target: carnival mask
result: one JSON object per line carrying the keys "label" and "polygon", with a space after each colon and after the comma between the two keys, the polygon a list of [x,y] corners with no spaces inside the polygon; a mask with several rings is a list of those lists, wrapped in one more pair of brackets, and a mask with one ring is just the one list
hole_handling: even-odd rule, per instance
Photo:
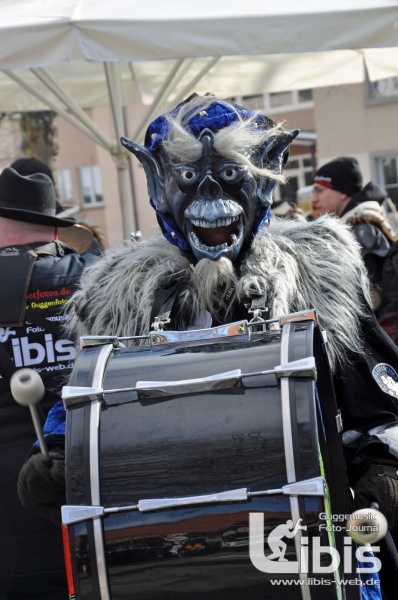
{"label": "carnival mask", "polygon": [[216,260],[224,256],[233,262],[242,250],[250,245],[253,235],[263,226],[268,223],[273,191],[278,180],[282,180],[281,174],[288,157],[288,146],[299,130],[284,131],[268,118],[227,102],[216,100],[214,96],[193,96],[168,114],[159,117],[149,126],[144,147],[126,138],[121,138],[122,145],[136,155],[143,165],[147,178],[149,195],[163,233],[170,243],[177,245],[182,250],[192,252],[198,260],[205,258]]}

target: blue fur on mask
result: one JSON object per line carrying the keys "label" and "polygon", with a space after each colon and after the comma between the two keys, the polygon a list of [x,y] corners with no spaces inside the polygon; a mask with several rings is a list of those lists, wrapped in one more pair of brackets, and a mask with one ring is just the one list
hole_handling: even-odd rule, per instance
{"label": "blue fur on mask", "polygon": [[[190,247],[172,218],[169,214],[164,214],[157,211],[154,202],[150,198],[150,204],[154,209],[158,218],[162,223],[162,232],[167,241],[173,245],[177,246],[180,250],[185,251],[189,251]],[[171,234],[174,233],[174,236]]]}
{"label": "blue fur on mask", "polygon": [[[213,131],[218,131],[232,124],[240,118],[246,120],[256,115],[256,118],[253,123],[257,123],[263,127],[269,127],[273,125],[272,121],[266,117],[235,105],[234,109],[220,102],[215,102],[203,111],[206,114],[196,114],[185,126],[192,134],[196,135],[207,127]],[[149,126],[146,135],[145,145],[152,151],[156,151],[160,142],[167,137],[169,130],[169,123],[165,115],[169,115],[173,116],[177,115],[180,109],[177,107],[168,113],[158,116]]]}
{"label": "blue fur on mask", "polygon": [[271,206],[267,206],[261,210],[258,216],[254,225],[254,234],[258,233],[264,226],[268,226],[270,222],[271,214]]}

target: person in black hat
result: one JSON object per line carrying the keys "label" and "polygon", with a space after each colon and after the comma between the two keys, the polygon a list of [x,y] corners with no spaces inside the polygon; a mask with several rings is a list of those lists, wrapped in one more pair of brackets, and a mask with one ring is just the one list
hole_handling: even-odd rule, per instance
{"label": "person in black hat", "polygon": [[[368,273],[372,288],[372,307],[379,318],[383,312],[383,304],[392,304],[385,296],[383,280],[383,272],[386,258],[391,246],[397,240],[382,204],[388,197],[386,192],[377,184],[371,181],[364,187],[362,174],[357,160],[353,157],[341,156],[325,164],[318,169],[314,177],[312,202],[314,210],[321,214],[327,213],[334,214],[352,227],[355,235],[361,246],[362,254]],[[394,282],[398,287],[398,278]],[[395,300],[398,301],[398,295]]]}
{"label": "person in black hat", "polygon": [[10,378],[16,370],[26,367],[35,369],[40,375],[45,387],[45,396],[39,405],[44,417],[59,398],[59,390],[72,368],[76,348],[63,331],[62,309],[77,287],[83,268],[97,259],[92,255],[80,256],[76,251],[57,240],[58,229],[68,228],[74,223],[70,220],[58,217],[56,213],[56,194],[50,175],[39,173],[23,176],[12,168],[5,168],[0,175],[0,264],[2,287],[0,298],[0,479],[2,484],[0,498],[0,600],[13,599],[67,600],[68,596],[63,556],[61,530],[49,521],[26,511],[17,497],[17,482],[18,474],[36,438],[28,408],[17,405],[10,391]]}
{"label": "person in black hat", "polygon": [[51,168],[47,164],[35,157],[20,157],[8,165],[19,173],[24,176],[33,174],[38,173],[43,173],[47,175],[52,181],[54,184],[54,180]]}
{"label": "person in black hat", "polygon": [[[67,216],[71,209],[65,209],[57,199],[56,204],[56,214],[60,217],[67,217],[71,222],[71,227],[63,228],[59,233],[59,239],[68,245],[76,249],[80,254],[89,253],[100,255],[105,248],[105,242],[98,227],[89,225],[84,222],[78,222],[76,218],[72,216]],[[45,173],[52,181],[55,184],[52,172],[49,166],[42,161],[34,157],[22,157],[12,162],[10,167],[16,170],[21,175],[29,175],[37,173]]]}
{"label": "person in black hat", "polygon": [[323,214],[327,212],[338,216],[342,215],[351,198],[362,190],[362,176],[358,162],[355,158],[343,156],[329,162],[318,169],[314,176],[313,189],[313,197],[312,202],[314,209]]}

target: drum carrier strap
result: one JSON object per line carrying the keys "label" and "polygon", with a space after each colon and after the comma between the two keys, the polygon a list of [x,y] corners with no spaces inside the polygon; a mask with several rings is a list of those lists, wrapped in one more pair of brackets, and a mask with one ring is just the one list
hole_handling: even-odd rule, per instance
{"label": "drum carrier strap", "polygon": [[351,512],[351,505],[349,499],[347,471],[343,450],[341,435],[341,416],[337,405],[332,377],[330,373],[326,354],[323,348],[323,344],[322,335],[318,327],[314,329],[314,336],[318,342],[315,346],[315,356],[318,368],[322,375],[317,381],[317,386],[321,403],[321,407],[324,421],[328,423],[327,434],[327,442],[328,456],[323,459],[329,461],[329,465],[330,477],[333,482],[331,488],[332,502],[336,513],[347,514]]}
{"label": "drum carrier strap", "polygon": [[23,325],[26,305],[26,297],[33,268],[34,263],[37,257],[37,253],[26,245],[26,251],[19,252],[16,248],[16,254],[11,253],[12,247],[7,255],[2,254],[0,260],[3,284],[8,293],[0,295],[0,327],[19,327]]}
{"label": "drum carrier strap", "polygon": [[155,323],[162,326],[170,322],[170,315],[175,303],[179,286],[178,282],[174,282],[164,287],[159,288],[153,302],[150,318],[150,326],[153,327]]}
{"label": "drum carrier strap", "polygon": [[[34,264],[40,254],[57,255],[57,244],[54,250],[54,243],[40,245],[33,249],[28,245],[23,246],[26,250],[20,252],[12,247],[3,249],[0,255],[0,262],[2,277],[7,294],[0,295],[0,327],[21,327],[24,323],[26,311],[26,299]],[[17,369],[2,342],[0,342],[0,374],[8,383]],[[28,311],[31,322],[44,328],[52,333],[58,333],[58,328],[51,322],[40,315],[34,314],[34,311]]]}

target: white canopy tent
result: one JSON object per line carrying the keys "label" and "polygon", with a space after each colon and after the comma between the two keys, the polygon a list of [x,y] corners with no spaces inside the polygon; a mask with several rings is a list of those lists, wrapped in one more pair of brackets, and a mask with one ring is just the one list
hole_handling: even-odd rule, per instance
{"label": "white canopy tent", "polygon": [[282,91],[359,82],[367,76],[372,80],[398,75],[398,0],[326,0],[316,4],[311,0],[281,0],[270,2],[266,0],[182,2],[178,0],[152,0],[148,3],[120,0],[0,0],[0,110],[8,112],[49,108],[60,114],[110,152],[116,159],[125,238],[133,228],[132,203],[126,156],[120,144],[106,136],[88,117],[83,108],[110,103],[117,140],[124,133],[123,106],[131,102],[132,78],[137,81],[148,110],[132,137],[141,138],[147,123],[157,110],[181,100],[194,90],[201,92],[212,91],[225,96],[243,93],[247,95],[269,91]]}

